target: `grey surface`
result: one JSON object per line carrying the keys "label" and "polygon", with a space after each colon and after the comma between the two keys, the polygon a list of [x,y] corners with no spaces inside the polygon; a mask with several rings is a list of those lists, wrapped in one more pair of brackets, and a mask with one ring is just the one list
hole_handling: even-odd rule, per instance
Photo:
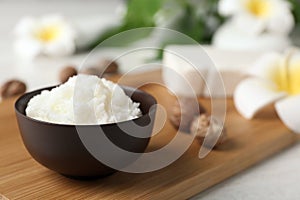
{"label": "grey surface", "polygon": [[300,144],[297,144],[255,166],[246,170],[227,180],[211,188],[192,198],[192,200],[218,200],[222,199],[235,200],[243,199],[248,200],[300,200]]}

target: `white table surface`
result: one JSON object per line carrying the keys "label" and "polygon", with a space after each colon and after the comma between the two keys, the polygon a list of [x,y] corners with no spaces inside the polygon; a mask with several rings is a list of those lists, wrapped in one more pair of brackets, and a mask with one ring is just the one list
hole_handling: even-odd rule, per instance
{"label": "white table surface", "polygon": [[[114,11],[119,4],[121,0],[113,0],[107,1],[101,0],[68,0],[64,1],[56,0],[52,1],[40,0],[26,0],[22,1],[12,0],[0,0],[0,17],[1,21],[0,30],[0,83],[12,78],[19,78],[25,81],[31,90],[40,87],[57,84],[57,74],[62,67],[67,64],[79,64],[86,55],[79,55],[68,58],[50,59],[39,59],[33,63],[25,63],[13,55],[12,44],[13,39],[12,32],[14,26],[21,17],[27,15],[40,15],[52,13],[62,13],[76,23],[81,23],[83,19],[90,23],[101,24],[101,20],[107,20],[116,17]],[[285,199],[292,200],[300,200],[300,143],[279,154],[215,186],[193,198],[194,199],[205,199],[212,200],[227,199],[232,200],[237,199],[254,200],[258,199],[279,200]]]}

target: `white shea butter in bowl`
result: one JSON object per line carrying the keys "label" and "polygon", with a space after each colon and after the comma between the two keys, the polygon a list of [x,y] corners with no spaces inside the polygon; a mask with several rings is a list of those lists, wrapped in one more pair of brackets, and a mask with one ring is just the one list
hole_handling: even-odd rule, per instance
{"label": "white shea butter in bowl", "polygon": [[42,91],[41,94],[34,96],[29,102],[26,109],[26,116],[43,121],[60,124],[81,125],[104,124],[113,123],[130,120],[138,117],[142,114],[139,108],[139,103],[133,102],[130,97],[128,97],[120,86],[108,80],[89,75],[80,75],[72,77],[65,83],[51,90],[52,91],[46,90]]}

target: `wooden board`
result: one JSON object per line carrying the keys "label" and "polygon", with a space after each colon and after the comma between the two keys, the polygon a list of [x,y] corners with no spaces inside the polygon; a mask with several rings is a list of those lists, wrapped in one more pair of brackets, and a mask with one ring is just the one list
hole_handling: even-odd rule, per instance
{"label": "wooden board", "polygon": [[[228,108],[226,126],[230,140],[219,149],[211,152],[208,156],[201,160],[198,157],[200,145],[196,140],[181,158],[169,166],[159,171],[142,174],[132,174],[119,172],[102,179],[91,181],[79,181],[66,178],[41,166],[31,158],[23,146],[16,123],[13,106],[14,98],[0,103],[0,193],[10,199],[132,199],[186,199],[202,191],[243,170],[291,145],[297,141],[297,137],[293,134],[275,117],[268,115],[261,116],[254,120],[248,121],[239,116],[235,110],[232,101],[228,99]],[[154,95],[160,104],[165,106],[167,110],[174,99],[163,86],[151,84],[143,86],[142,89]],[[151,140],[148,150],[156,149],[163,146],[174,137],[175,130],[168,121],[162,131]],[[133,78],[128,77],[122,81],[131,85],[140,84],[139,80],[153,80],[153,77],[160,81],[160,72],[154,72]],[[201,100],[205,106],[209,108],[209,101]]]}

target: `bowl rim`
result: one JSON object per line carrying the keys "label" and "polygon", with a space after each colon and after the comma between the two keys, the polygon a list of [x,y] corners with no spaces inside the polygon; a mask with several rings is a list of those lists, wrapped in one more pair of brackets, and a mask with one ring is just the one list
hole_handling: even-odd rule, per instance
{"label": "bowl rim", "polygon": [[[47,125],[53,125],[67,127],[84,127],[103,126],[111,126],[119,124],[127,123],[130,121],[136,121],[144,118],[148,116],[151,112],[155,112],[156,109],[151,109],[146,113],[142,113],[142,116],[132,119],[118,122],[102,124],[71,124],[57,123],[44,121],[36,119],[33,118],[26,115],[26,113],[22,113],[17,107],[20,102],[24,97],[32,95],[34,93],[40,94],[42,91],[46,90],[50,91],[50,90],[59,86],[60,86],[60,84],[58,85],[45,87],[43,88],[32,90],[34,91],[27,92],[20,96],[16,101],[14,105],[14,109],[17,114],[26,119],[34,122],[41,123]],[[157,105],[157,100],[150,94],[149,93],[139,89],[127,86],[122,85],[118,85],[124,90],[128,90],[132,92],[138,92],[143,94],[144,95],[148,96],[149,99],[150,97],[152,102],[153,100],[153,105]],[[30,98],[30,99],[34,97],[35,95]],[[140,103],[141,105],[141,102],[137,102]]]}

